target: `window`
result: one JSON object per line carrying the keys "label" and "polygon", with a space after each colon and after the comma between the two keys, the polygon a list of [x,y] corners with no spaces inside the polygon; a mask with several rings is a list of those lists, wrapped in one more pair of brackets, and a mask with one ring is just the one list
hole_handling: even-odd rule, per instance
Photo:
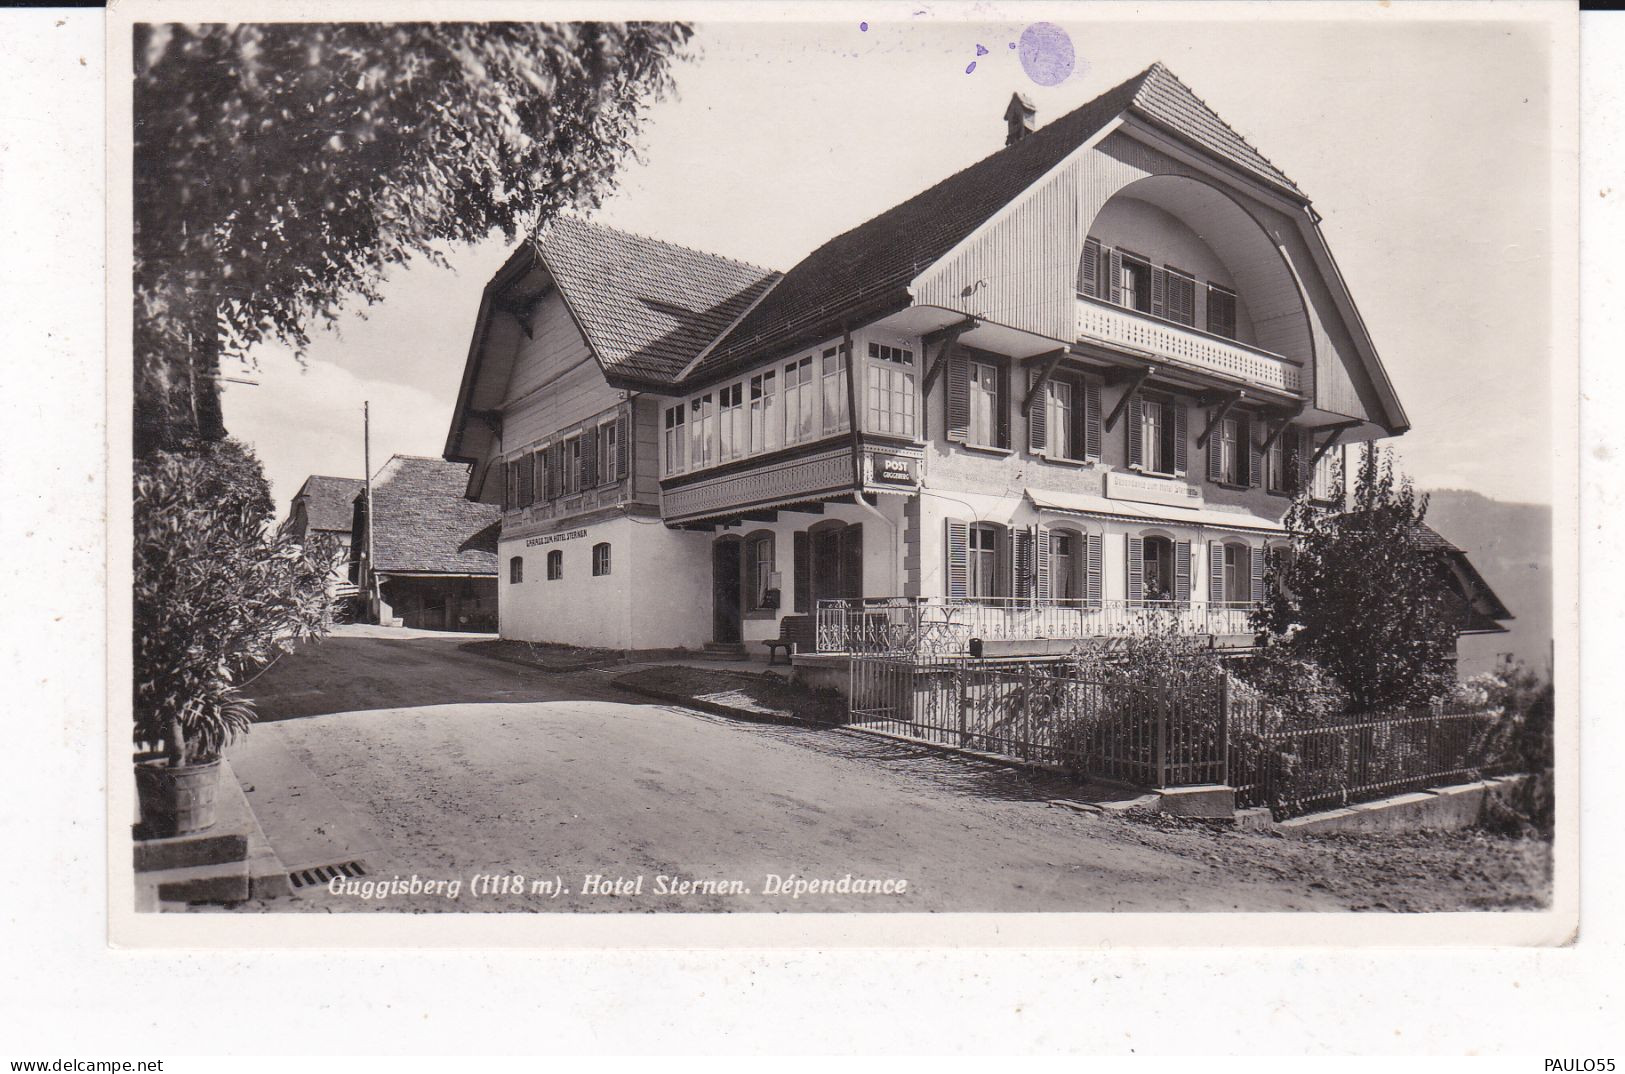
{"label": "window", "polygon": [[750,419],[750,442],[751,450],[758,452],[775,450],[783,445],[784,425],[776,389],[776,375],[772,370],[752,377],[750,381],[749,411]]}
{"label": "window", "polygon": [[796,443],[814,436],[816,401],[812,384],[812,358],[808,356],[784,367],[785,444]]}
{"label": "window", "polygon": [[1240,423],[1236,418],[1226,417],[1220,421],[1219,426],[1214,435],[1212,448],[1217,451],[1217,462],[1214,475],[1220,482],[1228,484],[1237,484],[1242,482],[1238,462],[1238,454],[1240,435]]}
{"label": "window", "polygon": [[593,577],[608,576],[611,572],[611,545],[607,542],[601,542],[594,545],[592,551],[592,573]]}
{"label": "window", "polygon": [[1174,469],[1174,432],[1170,402],[1160,398],[1142,398],[1141,403],[1142,424],[1141,428],[1142,458],[1142,469],[1147,472],[1159,474],[1172,474]]}
{"label": "window", "polygon": [[1167,319],[1184,325],[1195,326],[1195,278],[1169,266],[1166,270],[1166,296],[1165,315]]}
{"label": "window", "polygon": [[1290,492],[1286,463],[1285,433],[1276,436],[1265,455],[1265,484],[1268,491],[1280,493]]}
{"label": "window", "polygon": [[519,556],[510,557],[509,566],[509,579],[511,584],[518,584],[523,582],[523,559]]}
{"label": "window", "polygon": [[566,495],[581,492],[581,441],[579,436],[574,436],[564,442],[563,477],[563,491]]}
{"label": "window", "polygon": [[1122,254],[1120,262],[1120,305],[1146,313],[1151,312],[1151,271],[1149,263]]}
{"label": "window", "polygon": [[1207,288],[1207,332],[1234,340],[1237,336],[1236,319],[1236,298],[1233,292],[1210,283]]}
{"label": "window", "polygon": [[1078,535],[1063,531],[1053,531],[1050,536],[1051,554],[1051,597],[1057,601],[1077,601],[1083,596],[1080,580],[1080,539]]}
{"label": "window", "polygon": [[1149,601],[1172,601],[1174,597],[1174,567],[1172,542],[1165,537],[1151,536],[1145,538],[1143,552],[1144,598]]}
{"label": "window", "polygon": [[970,361],[969,366],[969,420],[968,443],[986,446],[1003,447],[999,417],[1001,402],[1001,377],[999,368],[989,363]]}
{"label": "window", "polygon": [[1077,440],[1075,426],[1074,386],[1071,382],[1052,377],[1046,384],[1046,453],[1053,457],[1064,458],[1074,457]]}
{"label": "window", "polygon": [[869,362],[869,431],[911,437],[915,435],[915,391],[914,356],[912,350],[870,342],[868,346]]}
{"label": "window", "polygon": [[685,407],[682,403],[666,409],[664,419],[665,473],[669,475],[682,472],[686,467],[687,445],[685,418]]}
{"label": "window", "polygon": [[548,552],[546,559],[546,572],[548,581],[561,580],[563,576],[562,559],[562,550],[556,549]]}
{"label": "window", "polygon": [[984,523],[971,526],[969,532],[967,595],[974,598],[1001,596],[1000,574],[997,568],[999,526]]}
{"label": "window", "polygon": [[709,466],[714,460],[714,451],[716,418],[711,394],[707,393],[691,401],[689,422],[691,439],[690,464],[694,469]]}
{"label": "window", "polygon": [[1247,545],[1237,542],[1224,544],[1224,575],[1223,592],[1225,602],[1233,604],[1247,604],[1251,602],[1251,551]]}
{"label": "window", "polygon": [[747,449],[746,437],[745,412],[743,408],[743,383],[737,383],[721,389],[718,394],[719,425],[718,444],[718,461],[727,461],[743,455]]}
{"label": "window", "polygon": [[850,430],[850,417],[845,363],[838,348],[830,348],[823,351],[821,358],[822,413],[823,417],[822,432],[826,435]]}
{"label": "window", "polygon": [[747,537],[744,552],[746,610],[750,612],[769,611],[778,607],[778,593],[774,583],[775,561],[775,541],[772,533],[759,533]]}
{"label": "window", "polygon": [[1329,450],[1314,464],[1310,493],[1311,498],[1319,500],[1334,500],[1337,474],[1337,463],[1333,452]]}
{"label": "window", "polygon": [[598,446],[597,477],[600,484],[610,483],[620,478],[617,469],[618,463],[617,423],[612,420],[599,426],[597,442]]}

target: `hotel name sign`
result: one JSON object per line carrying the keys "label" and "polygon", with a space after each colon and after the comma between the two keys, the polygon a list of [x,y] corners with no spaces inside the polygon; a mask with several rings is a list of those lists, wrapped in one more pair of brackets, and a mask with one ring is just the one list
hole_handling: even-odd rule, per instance
{"label": "hotel name sign", "polygon": [[1200,488],[1178,480],[1152,477],[1133,472],[1109,471],[1106,475],[1105,493],[1108,498],[1194,509],[1201,509],[1205,503]]}
{"label": "hotel name sign", "polygon": [[525,543],[527,547],[540,546],[585,537],[589,531],[583,528],[548,534],[528,539]]}

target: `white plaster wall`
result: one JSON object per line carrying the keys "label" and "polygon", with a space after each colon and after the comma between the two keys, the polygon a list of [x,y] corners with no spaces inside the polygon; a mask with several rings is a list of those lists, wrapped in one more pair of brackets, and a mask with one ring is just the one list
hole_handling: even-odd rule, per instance
{"label": "white plaster wall", "polygon": [[[528,548],[522,539],[499,544],[498,598],[501,635],[506,638],[617,648],[699,647],[710,637],[709,549],[703,535],[669,530],[658,522],[622,518],[563,528],[562,533],[585,528],[586,536]],[[611,546],[611,574],[595,578],[591,572],[591,551],[595,544],[607,541]],[[546,553],[556,549],[563,553],[563,578],[552,582],[546,578]],[[524,581],[510,583],[509,559],[517,554],[524,559]]]}

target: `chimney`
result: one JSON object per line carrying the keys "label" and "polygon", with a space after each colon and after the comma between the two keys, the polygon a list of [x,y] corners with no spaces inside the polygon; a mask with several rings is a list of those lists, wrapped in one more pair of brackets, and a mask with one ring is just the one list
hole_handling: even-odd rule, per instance
{"label": "chimney", "polygon": [[1004,115],[1007,126],[1006,146],[1010,145],[1031,133],[1035,130],[1035,107],[1031,100],[1019,92],[1013,93]]}

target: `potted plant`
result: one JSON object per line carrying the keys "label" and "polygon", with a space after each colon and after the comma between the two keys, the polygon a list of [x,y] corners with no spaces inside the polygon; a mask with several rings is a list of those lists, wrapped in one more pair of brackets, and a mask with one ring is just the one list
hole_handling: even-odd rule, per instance
{"label": "potted plant", "polygon": [[252,677],[302,640],[324,633],[331,618],[327,583],[333,557],[326,545],[301,546],[272,529],[273,506],[259,461],[242,445],[226,440],[187,451],[159,451],[138,460],[134,480],[134,714],[135,772],[143,835],[151,837],[185,834],[212,826],[222,752],[253,721],[253,706],[240,691]]}

